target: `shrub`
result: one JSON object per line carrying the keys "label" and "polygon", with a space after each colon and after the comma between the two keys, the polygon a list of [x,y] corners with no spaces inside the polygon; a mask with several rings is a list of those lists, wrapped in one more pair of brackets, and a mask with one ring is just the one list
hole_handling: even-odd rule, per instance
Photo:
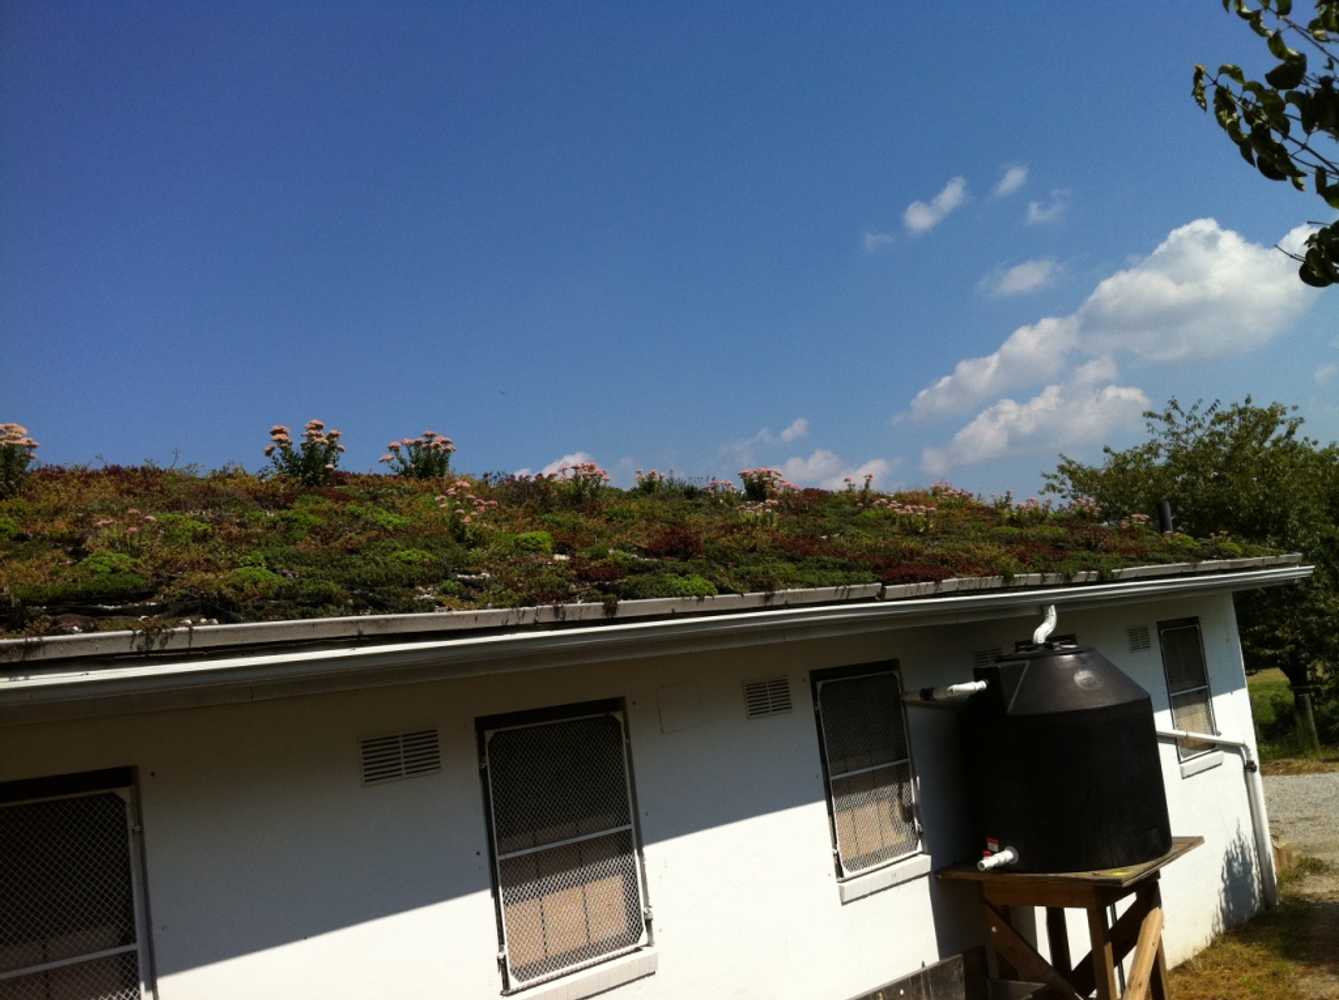
{"label": "shrub", "polygon": [[515,539],[515,546],[517,550],[524,552],[546,554],[551,554],[554,546],[553,538],[548,531],[529,531],[517,535]]}
{"label": "shrub", "polygon": [[335,428],[326,432],[324,422],[313,418],[306,424],[301,442],[295,448],[291,438],[289,428],[283,425],[274,425],[270,431],[271,442],[263,451],[272,464],[272,474],[295,480],[309,486],[326,485],[332,481],[341,455],[346,449],[340,442],[341,432]]}
{"label": "shrub", "polygon": [[0,497],[9,497],[17,494],[30,465],[34,460],[38,443],[29,436],[27,428],[15,423],[2,423],[0,427]]}
{"label": "shrub", "polygon": [[714,596],[719,592],[713,583],[700,575],[650,574],[628,578],[622,587],[622,596],[630,599],[671,597],[675,598],[702,597]]}
{"label": "shrub", "polygon": [[596,500],[609,480],[608,473],[594,462],[582,462],[560,467],[557,475],[564,493],[568,500],[580,505]]}
{"label": "shrub", "polygon": [[785,480],[779,469],[760,467],[741,470],[738,474],[744,485],[744,493],[747,500],[755,502],[761,502],[778,497],[787,490],[794,490],[794,486]]}
{"label": "shrub", "polygon": [[388,451],[378,461],[388,465],[393,474],[409,478],[426,479],[443,478],[450,474],[450,456],[456,450],[453,441],[429,429],[417,438],[404,438],[387,444]]}

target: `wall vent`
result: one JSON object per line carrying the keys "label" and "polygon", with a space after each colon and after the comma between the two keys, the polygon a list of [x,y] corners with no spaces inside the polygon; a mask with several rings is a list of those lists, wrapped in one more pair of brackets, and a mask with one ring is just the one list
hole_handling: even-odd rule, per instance
{"label": "wall vent", "polygon": [[1001,652],[999,648],[990,648],[972,652],[972,662],[974,668],[983,668],[992,665]]}
{"label": "wall vent", "polygon": [[1151,633],[1147,624],[1130,627],[1127,631],[1129,648],[1130,652],[1139,652],[1151,650]]}
{"label": "wall vent", "polygon": [[792,700],[789,680],[785,676],[772,679],[748,682],[744,686],[744,691],[747,717],[751,719],[790,712],[792,708]]}
{"label": "wall vent", "polygon": [[366,738],[360,741],[363,785],[373,785],[441,771],[441,759],[438,733],[436,728],[385,736]]}

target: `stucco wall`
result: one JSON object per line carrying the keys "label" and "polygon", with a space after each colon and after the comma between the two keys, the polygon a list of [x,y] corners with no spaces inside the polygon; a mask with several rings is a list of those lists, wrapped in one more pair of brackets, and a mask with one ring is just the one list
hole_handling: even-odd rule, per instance
{"label": "stucco wall", "polygon": [[[626,699],[658,963],[655,975],[617,989],[619,997],[849,997],[978,941],[971,891],[922,877],[842,905],[834,881],[808,670],[889,658],[900,659],[909,688],[969,676],[972,651],[1026,638],[1036,622],[1028,618],[815,642],[255,703],[0,729],[0,781],[126,764],[139,767],[152,936],[160,996],[169,1000],[214,1000],[244,986],[255,997],[491,997],[501,989],[474,726],[476,716],[610,697]],[[1209,843],[1166,871],[1168,957],[1175,962],[1196,951],[1225,920],[1250,912],[1257,895],[1244,784],[1237,759],[1185,778],[1169,744],[1162,754],[1174,832],[1204,834]],[[1229,598],[1211,598],[1067,615],[1060,629],[1099,647],[1151,692],[1160,725],[1171,724],[1158,649],[1127,652],[1126,627],[1196,614],[1202,620],[1219,730],[1248,737],[1250,716]],[[970,856],[959,789],[955,715],[914,709],[910,726],[928,848],[937,867]],[[360,785],[357,738],[429,726],[440,728],[445,768],[441,773],[372,788]],[[785,672],[791,680],[796,709],[789,715],[745,721],[740,683]],[[695,684],[701,705],[688,728],[662,733],[657,705],[658,688]],[[1087,950],[1076,918],[1073,954]]]}

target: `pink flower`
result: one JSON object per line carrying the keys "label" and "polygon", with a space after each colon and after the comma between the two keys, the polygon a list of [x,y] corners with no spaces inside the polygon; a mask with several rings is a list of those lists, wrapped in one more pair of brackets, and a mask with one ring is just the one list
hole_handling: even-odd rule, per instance
{"label": "pink flower", "polygon": [[392,441],[387,444],[388,449],[392,452],[398,451],[402,444],[398,441]]}
{"label": "pink flower", "polygon": [[393,461],[394,456],[388,452],[387,454],[383,454],[378,461],[381,463],[389,463]]}
{"label": "pink flower", "polygon": [[276,424],[271,428],[269,433],[272,435],[287,435],[290,429],[286,426]]}
{"label": "pink flower", "polygon": [[264,449],[264,453],[266,457],[272,456],[276,448],[275,444],[271,444]]}

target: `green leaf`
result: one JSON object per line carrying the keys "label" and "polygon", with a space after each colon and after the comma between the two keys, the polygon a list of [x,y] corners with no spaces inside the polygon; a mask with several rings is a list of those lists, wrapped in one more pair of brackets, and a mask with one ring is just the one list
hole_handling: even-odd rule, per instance
{"label": "green leaf", "polygon": [[1298,86],[1305,77],[1306,67],[1305,58],[1300,60],[1286,61],[1281,63],[1265,75],[1265,79],[1271,86],[1281,90],[1289,90]]}
{"label": "green leaf", "polygon": [[1255,159],[1249,139],[1244,138],[1236,144],[1242,157],[1247,163],[1253,167],[1255,166]]}
{"label": "green leaf", "polygon": [[1236,81],[1240,85],[1245,85],[1245,76],[1240,66],[1233,64],[1224,64],[1219,67],[1219,76],[1225,75]]}
{"label": "green leaf", "polygon": [[1276,30],[1268,34],[1267,39],[1268,48],[1273,55],[1280,60],[1291,61],[1301,58],[1301,54],[1289,48],[1284,40],[1281,32]]}
{"label": "green leaf", "polygon": [[1292,8],[1292,0],[1276,0],[1275,5],[1275,11],[1280,17],[1285,17],[1291,14]]}
{"label": "green leaf", "polygon": [[1316,167],[1316,187],[1317,191],[1330,207],[1339,210],[1339,184],[1328,185],[1328,173],[1322,168]]}
{"label": "green leaf", "polygon": [[1205,91],[1205,78],[1206,72],[1205,67],[1201,65],[1196,65],[1192,82],[1192,95],[1195,101],[1202,111],[1207,111],[1207,103]]}

